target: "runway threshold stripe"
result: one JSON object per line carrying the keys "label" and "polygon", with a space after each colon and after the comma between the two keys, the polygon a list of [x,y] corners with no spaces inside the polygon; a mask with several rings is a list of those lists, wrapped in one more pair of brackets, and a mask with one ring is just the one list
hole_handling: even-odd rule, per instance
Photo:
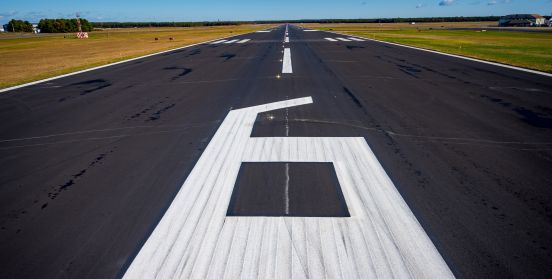
{"label": "runway threshold stripe", "polygon": [[343,41],[350,42],[351,40],[339,37],[338,37],[335,39]]}
{"label": "runway threshold stripe", "polygon": [[228,40],[220,40],[218,41],[213,42],[210,44],[219,44],[224,42]]}
{"label": "runway threshold stripe", "polygon": [[290,48],[285,48],[284,51],[282,69],[282,73],[293,73],[292,68],[292,64]]}
{"label": "runway threshold stripe", "polygon": [[[230,111],[207,146],[164,215],[126,271],[123,278],[366,278],[455,278],[452,273],[387,174],[363,137],[251,137],[257,116],[261,113],[310,104],[316,106],[311,97],[294,99],[248,107]],[[233,190],[242,163],[292,162],[332,163],[351,216],[346,218],[286,217],[226,217]]]}
{"label": "runway threshold stripe", "polygon": [[324,38],[329,41],[335,42],[338,40],[331,38]]}
{"label": "runway threshold stripe", "polygon": [[242,40],[237,42],[237,43],[242,44],[247,42],[251,40],[252,39],[244,39]]}
{"label": "runway threshold stripe", "polygon": [[225,44],[229,44],[234,43],[238,41],[238,39],[234,39],[226,42],[223,43]]}

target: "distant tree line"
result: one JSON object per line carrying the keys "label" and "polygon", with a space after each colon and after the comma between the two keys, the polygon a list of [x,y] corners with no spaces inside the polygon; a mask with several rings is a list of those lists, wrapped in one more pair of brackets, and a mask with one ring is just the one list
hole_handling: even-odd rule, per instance
{"label": "distant tree line", "polygon": [[5,25],[4,26],[5,31],[10,32],[33,32],[33,27],[31,23],[27,21],[12,19]]}
{"label": "distant tree line", "polygon": [[488,21],[497,21],[501,17],[495,16],[486,16],[484,17],[444,17],[422,18],[392,18],[370,19],[313,19],[291,20],[271,20],[249,21],[228,21],[206,22],[93,22],[91,23],[94,28],[120,28],[163,27],[186,27],[209,26],[237,25],[244,24],[260,24],[295,23],[390,23],[413,22],[453,22]]}
{"label": "distant tree line", "polygon": [[279,23],[283,22],[296,23],[390,23],[421,22],[463,22],[486,21],[497,21],[501,18],[498,16],[483,16],[481,17],[437,17],[415,18],[385,18],[363,19],[308,19],[285,21],[257,21],[254,23]]}
{"label": "distant tree line", "polygon": [[[91,31],[95,28],[115,28],[170,27],[187,27],[210,26],[218,26],[248,24],[267,24],[290,23],[393,23],[416,22],[462,22],[485,21],[498,21],[500,16],[487,16],[483,17],[441,17],[419,18],[390,18],[368,19],[313,19],[291,20],[271,20],[249,21],[227,21],[205,22],[90,22],[85,19],[80,19],[83,32],[87,32]],[[41,19],[37,27],[44,33],[65,33],[78,31],[77,19]],[[6,31],[13,32],[33,32],[32,24],[26,21],[12,19],[5,27]]]}
{"label": "distant tree line", "polygon": [[215,22],[93,22],[91,23],[94,28],[132,28],[136,27],[140,28],[145,27],[188,27],[211,26],[238,25],[245,22],[229,21],[219,21]]}
{"label": "distant tree line", "polygon": [[[41,19],[38,24],[38,29],[39,27],[41,33],[59,33],[78,32],[78,26],[77,19]],[[92,31],[93,28],[91,23],[88,20],[80,18],[81,26],[83,32],[87,32]]]}

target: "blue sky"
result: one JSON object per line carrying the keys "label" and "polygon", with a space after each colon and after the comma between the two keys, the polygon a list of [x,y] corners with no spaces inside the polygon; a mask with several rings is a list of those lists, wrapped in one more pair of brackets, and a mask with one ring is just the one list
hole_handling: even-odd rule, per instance
{"label": "blue sky", "polygon": [[0,6],[0,23],[4,23],[13,18],[24,19],[35,23],[41,18],[62,18],[73,17],[75,12],[80,12],[81,16],[92,21],[195,21],[285,19],[346,18],[416,17],[449,16],[473,16],[502,15],[512,13],[539,13],[547,15],[552,14],[552,0],[356,0],[342,0],[338,1],[318,0],[245,0],[239,1],[225,0],[205,0],[201,1],[181,0],[150,1],[138,0],[105,0],[71,1],[67,0],[41,1],[35,0],[19,1],[4,1]]}

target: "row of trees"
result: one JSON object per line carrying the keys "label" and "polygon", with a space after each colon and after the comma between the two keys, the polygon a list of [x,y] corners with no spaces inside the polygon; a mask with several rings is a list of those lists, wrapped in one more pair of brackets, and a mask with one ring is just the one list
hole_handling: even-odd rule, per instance
{"label": "row of trees", "polygon": [[230,21],[218,21],[216,22],[93,22],[92,26],[96,28],[132,28],[136,27],[140,28],[145,27],[188,27],[211,26],[239,25],[246,22]]}
{"label": "row of trees", "polygon": [[436,17],[414,18],[385,18],[363,19],[308,19],[285,21],[258,21],[255,23],[279,23],[283,22],[296,23],[393,23],[416,22],[463,22],[486,21],[498,21],[500,17],[496,16],[481,16],[479,17]]}
{"label": "row of trees", "polygon": [[459,22],[482,21],[497,21],[501,17],[495,16],[486,16],[484,17],[443,17],[421,18],[391,18],[369,19],[314,19],[292,20],[272,20],[250,21],[228,21],[206,22],[102,22],[93,22],[92,26],[96,28],[112,28],[157,27],[184,27],[207,26],[234,25],[244,24],[287,23],[390,23],[413,22]]}
{"label": "row of trees", "polygon": [[33,32],[33,27],[31,23],[27,21],[12,19],[4,27],[5,30],[9,32]]}
{"label": "row of trees", "polygon": [[[59,33],[78,32],[78,26],[77,19],[41,19],[38,24],[38,27],[42,33]],[[85,19],[80,19],[82,31],[87,32],[92,31],[93,28],[91,23]]]}
{"label": "row of trees", "polygon": [[[241,21],[227,21],[205,22],[102,22],[90,22],[85,19],[80,19],[81,23],[82,31],[87,32],[91,31],[95,28],[123,28],[146,27],[186,27],[236,25],[250,23],[258,24],[267,23],[366,23],[389,23],[412,22],[458,22],[481,21],[498,21],[500,17],[494,16],[488,16],[486,17],[443,17],[421,18],[393,18],[371,19],[313,19],[295,20],[287,21],[283,20],[279,21],[251,21],[247,22]],[[78,32],[78,25],[76,19],[41,19],[37,27],[44,33],[57,33]],[[7,31],[12,32],[33,32],[32,24],[26,21],[12,19],[7,25]]]}

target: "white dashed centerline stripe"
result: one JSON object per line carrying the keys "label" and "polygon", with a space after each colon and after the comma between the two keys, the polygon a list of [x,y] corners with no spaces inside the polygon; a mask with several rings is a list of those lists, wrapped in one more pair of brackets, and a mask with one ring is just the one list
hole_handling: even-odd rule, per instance
{"label": "white dashed centerline stripe", "polygon": [[289,43],[289,37],[286,36],[284,40],[285,43]]}
{"label": "white dashed centerline stripe", "polygon": [[238,41],[238,39],[232,39],[234,40],[230,40],[226,42],[223,43],[225,44],[229,44],[234,43]]}
{"label": "white dashed centerline stripe", "polygon": [[237,43],[242,44],[251,40],[252,39],[244,39],[242,40],[237,42]]}
{"label": "white dashed centerline stripe", "polygon": [[351,40],[339,37],[338,37],[335,39],[348,42],[351,41]]}
{"label": "white dashed centerline stripe", "polygon": [[331,38],[324,38],[329,41],[335,42],[338,40]]}
{"label": "white dashed centerline stripe", "polygon": [[[369,278],[454,278],[453,274],[390,179],[363,137],[251,137],[255,121],[260,113],[313,103],[311,96],[239,109],[230,111],[207,146],[164,215],[126,271],[124,278]],[[250,163],[282,162],[332,163],[351,217],[270,217],[226,216],[233,190],[243,162]]]}
{"label": "white dashed centerline stripe", "polygon": [[282,69],[282,73],[292,73],[292,64],[290,48],[285,48],[284,51]]}

